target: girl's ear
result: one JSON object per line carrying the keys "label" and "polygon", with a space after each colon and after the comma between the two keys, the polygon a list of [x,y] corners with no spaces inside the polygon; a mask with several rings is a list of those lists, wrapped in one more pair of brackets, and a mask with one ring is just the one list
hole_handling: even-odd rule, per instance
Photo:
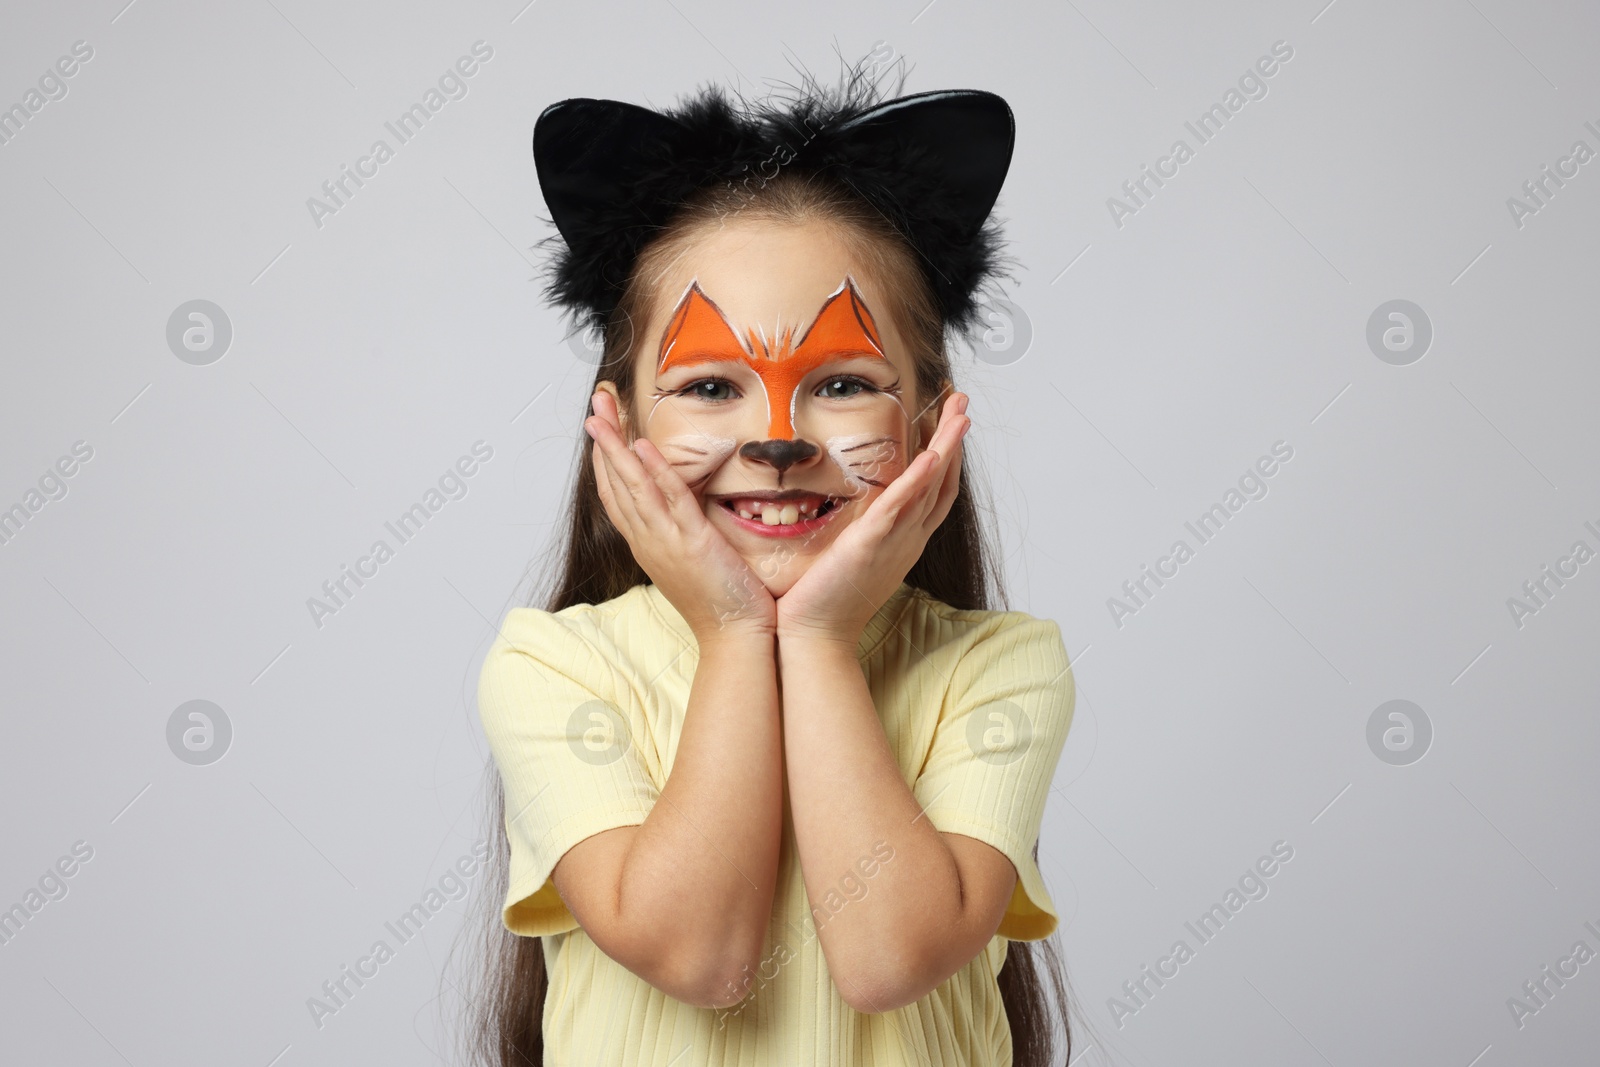
{"label": "girl's ear", "polygon": [[624,437],[631,440],[632,436],[627,405],[623,403],[614,382],[608,380],[604,380],[597,383],[596,392],[604,391],[609,394],[616,406],[621,427]]}

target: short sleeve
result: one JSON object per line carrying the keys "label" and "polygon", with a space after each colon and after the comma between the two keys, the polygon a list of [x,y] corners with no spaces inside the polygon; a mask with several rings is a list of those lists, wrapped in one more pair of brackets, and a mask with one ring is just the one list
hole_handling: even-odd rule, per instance
{"label": "short sleeve", "polygon": [[617,700],[618,691],[627,692],[610,664],[565,619],[537,609],[517,609],[509,615],[480,672],[478,696],[480,718],[504,787],[506,832],[510,843],[509,886],[502,913],[506,928],[521,936],[541,936],[573,930],[579,924],[559,896],[549,876],[558,860],[575,844],[603,830],[644,823],[660,793],[640,758],[641,718],[630,697]]}
{"label": "short sleeve", "polygon": [[974,642],[959,659],[951,677],[925,765],[913,784],[913,794],[937,830],[981,839],[1006,855],[1017,869],[1018,882],[996,933],[1011,940],[1031,941],[1046,938],[1057,929],[1059,914],[1045,887],[1034,856],[1046,801],[1070,725],[1075,701],[1075,687],[1058,623],[1020,613],[997,613],[992,630]]}

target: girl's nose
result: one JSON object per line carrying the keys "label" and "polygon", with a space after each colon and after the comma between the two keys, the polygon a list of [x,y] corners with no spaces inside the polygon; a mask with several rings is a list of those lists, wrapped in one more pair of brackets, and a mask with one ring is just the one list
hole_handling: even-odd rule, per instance
{"label": "girl's nose", "polygon": [[740,455],[744,458],[766,463],[781,473],[796,463],[807,460],[819,454],[818,446],[804,440],[771,439],[748,442],[740,448]]}

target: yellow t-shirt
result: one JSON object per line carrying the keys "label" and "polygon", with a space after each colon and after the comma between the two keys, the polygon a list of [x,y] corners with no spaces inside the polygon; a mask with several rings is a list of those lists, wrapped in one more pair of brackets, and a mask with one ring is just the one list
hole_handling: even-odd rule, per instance
{"label": "yellow t-shirt", "polygon": [[549,984],[543,1018],[547,1067],[700,1067],[913,1067],[1007,1067],[1012,1061],[1010,1033],[996,979],[1008,940],[1040,940],[1057,929],[1058,915],[1031,854],[1073,711],[1075,691],[1059,626],[1020,612],[957,610],[903,583],[864,628],[857,652],[889,744],[916,799],[937,830],[979,838],[1009,856],[1020,877],[996,936],[978,956],[923,998],[887,1013],[859,1013],[843,1001],[829,976],[803,881],[787,810],[772,916],[758,971],[743,1002],[726,1009],[698,1008],[667,996],[601,952],[562,902],[549,876],[558,859],[577,842],[606,829],[644,823],[672,768],[698,659],[698,646],[683,617],[654,585],[644,584],[599,605],[582,604],[554,613],[524,607],[510,611],[481,669],[479,714],[504,784],[511,870],[502,920],[514,934],[541,937]]}

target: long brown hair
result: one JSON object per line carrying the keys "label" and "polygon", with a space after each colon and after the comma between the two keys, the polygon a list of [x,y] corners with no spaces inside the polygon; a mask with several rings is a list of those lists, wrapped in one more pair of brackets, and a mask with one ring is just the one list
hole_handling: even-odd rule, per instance
{"label": "long brown hair", "polygon": [[[833,226],[884,289],[897,326],[908,341],[916,368],[917,397],[926,410],[940,401],[952,378],[944,327],[912,247],[871,206],[831,178],[781,171],[758,184],[712,186],[687,203],[640,254],[605,331],[595,382],[613,381],[626,411],[633,409],[635,338],[655,309],[656,281],[707,228],[730,216],[785,222],[819,221]],[[492,850],[479,900],[486,961],[481,994],[469,998],[469,1061],[496,1067],[539,1067],[543,1058],[542,1020],[547,984],[540,938],[515,935],[505,928],[500,911],[508,888],[509,844],[504,825],[504,793],[497,767],[491,758],[484,783],[490,808],[487,834]],[[579,603],[598,604],[650,580],[600,503],[588,435],[578,433],[577,474],[565,506],[567,522],[553,590],[529,602],[553,613]],[[1051,1067],[1071,1060],[1071,1030],[1063,965],[1054,936],[1037,942],[1011,941],[997,981],[1011,1032],[1015,1067]],[[905,581],[954,608],[984,611],[1006,600],[995,549],[979,516],[971,463],[964,460],[957,495],[946,519],[935,531]],[[1066,1054],[1057,1060],[1054,1021],[1059,1013]]]}

